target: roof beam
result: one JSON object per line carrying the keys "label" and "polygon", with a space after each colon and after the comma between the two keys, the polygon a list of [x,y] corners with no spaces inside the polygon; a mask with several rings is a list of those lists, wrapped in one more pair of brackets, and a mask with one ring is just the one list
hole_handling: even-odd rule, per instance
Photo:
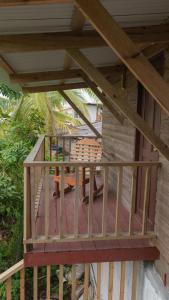
{"label": "roof beam", "polygon": [[156,147],[163,156],[169,160],[169,149],[167,145],[157,136],[155,134],[151,128],[149,126],[135,111],[130,105],[127,100],[122,97],[118,97],[113,87],[109,81],[105,79],[105,78],[92,64],[79,50],[75,49],[69,49],[68,52],[75,62],[79,64],[79,65],[82,69],[88,76],[90,78],[97,84],[108,97],[110,97],[115,106],[123,113],[123,115],[127,117],[130,121],[147,139],[150,143]]}
{"label": "roof beam", "polygon": [[37,86],[29,87],[31,86],[26,86],[22,87],[23,92],[30,93],[36,93],[45,92],[61,90],[68,90],[77,89],[86,88],[87,86],[88,85],[84,82],[80,82],[78,83],[72,83],[53,85]]}
{"label": "roof beam", "polygon": [[114,52],[122,61],[145,88],[152,96],[165,112],[169,115],[169,87],[167,84],[151,64],[139,50],[139,49],[113,19],[101,3],[97,0],[92,0],[92,2],[89,0],[74,0],[78,7],[91,22],[94,27],[100,34],[109,46]]}
{"label": "roof beam", "polygon": [[22,6],[35,5],[50,4],[54,4],[61,3],[61,4],[65,3],[65,4],[67,3],[71,3],[73,1],[71,0],[0,0],[0,7],[17,6]]}
{"label": "roof beam", "polygon": [[76,112],[80,117],[93,132],[96,136],[100,138],[102,137],[100,133],[97,130],[91,123],[84,115],[79,108],[75,105],[67,94],[63,91],[62,90],[58,90],[60,94],[73,109],[73,110],[77,111]]}
{"label": "roof beam", "polygon": [[[11,81],[18,82],[24,84],[24,83],[39,82],[54,80],[69,79],[81,77],[81,69],[70,69],[68,70],[49,71],[45,72],[28,73],[24,73],[12,74],[10,76]],[[108,66],[98,67],[98,70],[102,73],[106,75],[116,75],[118,71],[122,68],[119,66],[112,65]]]}
{"label": "roof beam", "polygon": [[[70,32],[37,33],[25,34],[10,34],[0,35],[0,51],[8,53],[49,50],[53,50],[69,48],[83,48],[100,47],[107,46],[106,42],[96,31],[90,30],[82,31],[74,29]],[[164,25],[157,25],[142,27],[125,28],[124,30],[129,36],[133,41],[140,45],[142,44],[164,42],[169,42],[169,23]],[[79,20],[80,24],[82,27],[82,21]],[[75,23],[74,26],[78,24]]]}

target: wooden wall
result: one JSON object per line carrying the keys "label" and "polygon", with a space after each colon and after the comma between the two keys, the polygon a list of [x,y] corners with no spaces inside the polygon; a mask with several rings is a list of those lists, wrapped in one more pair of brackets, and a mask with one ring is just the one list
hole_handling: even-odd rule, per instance
{"label": "wooden wall", "polygon": [[[161,254],[161,259],[156,263],[156,267],[161,276],[162,279],[166,278],[167,285],[169,286],[169,162],[160,155],[159,159],[162,163],[162,167],[159,171],[157,191],[157,202],[156,211],[155,228],[157,235],[157,245]],[[136,130],[126,119],[122,126],[105,107],[103,109],[103,154],[106,159],[111,160],[121,160],[123,161],[135,159],[135,138]],[[129,72],[127,74],[126,90],[122,92],[121,81],[113,85],[118,93],[120,90],[128,102],[129,101],[132,106],[136,108],[137,102],[137,82]],[[161,114],[161,122],[160,137],[169,147],[169,118],[163,111]],[[131,185],[129,181],[130,176],[125,171],[123,182],[123,191],[122,200],[127,207],[129,204],[130,187]],[[165,59],[164,78],[169,84],[169,53],[165,52]],[[115,186],[113,183],[116,179],[115,172],[111,171],[109,180],[111,189]]]}

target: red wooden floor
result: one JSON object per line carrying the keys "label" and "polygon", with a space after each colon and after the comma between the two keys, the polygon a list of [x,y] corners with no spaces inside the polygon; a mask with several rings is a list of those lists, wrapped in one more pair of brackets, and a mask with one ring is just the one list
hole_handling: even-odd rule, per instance
{"label": "red wooden floor", "polygon": [[[61,264],[72,263],[79,263],[105,261],[132,260],[153,260],[158,258],[159,252],[148,239],[136,239],[132,240],[126,238],[122,240],[99,241],[67,242],[63,242],[44,244],[34,244],[33,250],[25,255],[25,265],[31,265],[36,264],[41,265],[51,263],[49,264],[63,263]],[[72,234],[74,229],[74,209],[75,211],[74,203],[75,191],[70,192],[65,194],[64,207],[64,235]],[[59,226],[58,222],[60,209],[59,204],[59,198],[53,197],[54,185],[52,177],[50,179],[50,206],[49,235],[57,235],[59,232]],[[92,233],[102,233],[102,220],[103,198],[102,195],[96,198],[93,204]],[[106,215],[107,225],[107,233],[113,233],[115,228],[115,222],[116,200],[112,193],[109,191]],[[79,218],[79,223],[78,230],[79,234],[84,234],[88,232],[88,206],[80,201],[78,210]],[[37,235],[44,235],[44,191],[42,191],[36,226],[36,231]],[[129,215],[127,209],[121,204],[119,210],[119,232],[128,233]],[[141,231],[141,225],[135,217],[133,224],[133,231],[137,232]],[[100,179],[97,177],[98,185],[100,184]]]}

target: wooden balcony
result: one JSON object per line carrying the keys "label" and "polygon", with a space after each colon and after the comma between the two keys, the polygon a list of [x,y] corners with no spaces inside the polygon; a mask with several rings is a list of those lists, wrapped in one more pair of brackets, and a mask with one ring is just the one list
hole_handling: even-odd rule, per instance
{"label": "wooden balcony", "polygon": [[[154,225],[149,222],[148,213],[149,176],[152,171],[159,166],[159,162],[86,162],[82,161],[76,162],[69,161],[70,148],[74,142],[65,140],[60,151],[58,139],[54,142],[54,138],[41,136],[34,148],[24,163],[25,173],[24,179],[25,185],[24,231],[25,257],[25,263],[27,266],[31,265],[85,263],[128,260],[156,260],[160,254],[152,242],[155,238]],[[143,190],[144,197],[143,210],[138,214],[135,213],[137,173],[141,169],[145,175]],[[82,187],[79,179],[81,170],[87,170],[89,177],[89,181],[85,188],[88,200],[88,204],[82,202]],[[66,193],[67,187],[64,180],[68,168],[75,171],[77,185]],[[127,173],[129,188],[128,194],[124,194],[124,177]],[[95,197],[94,190],[94,178],[95,176],[97,187],[101,189],[99,194]],[[60,175],[60,183],[57,187],[53,180],[56,173]],[[109,181],[109,174],[113,172],[114,182]],[[126,198],[129,202],[128,208],[125,203]],[[59,195],[56,193],[59,188]]]}
{"label": "wooden balcony", "polygon": [[[86,299],[84,300],[93,299],[116,299],[118,300],[123,299],[125,292],[131,294],[131,299],[136,299],[137,295],[137,290],[139,286],[139,276],[141,264],[137,261],[131,264],[125,262],[117,263],[110,262],[104,265],[100,263],[79,265],[45,265],[42,267],[35,266],[27,268],[22,260],[10,268],[0,275],[0,284],[5,286],[4,287],[5,294],[3,295],[3,299],[10,300],[15,296],[15,299],[25,300],[26,299],[40,300],[59,299],[57,300],[69,299],[73,300],[78,299]],[[128,284],[127,272],[129,269],[131,276],[130,284]],[[116,284],[117,277],[118,275],[119,284],[116,289],[112,287]],[[120,267],[119,272],[117,267]],[[105,298],[102,298],[104,294]]]}

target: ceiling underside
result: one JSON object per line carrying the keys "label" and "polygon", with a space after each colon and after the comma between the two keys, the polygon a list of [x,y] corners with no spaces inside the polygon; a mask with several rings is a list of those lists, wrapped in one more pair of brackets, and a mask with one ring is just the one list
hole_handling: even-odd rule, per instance
{"label": "ceiling underside", "polygon": [[[0,7],[0,35],[31,33],[42,33],[71,31],[72,18],[74,10],[73,4],[69,3],[62,4],[35,5]],[[103,0],[102,3],[116,21],[123,27],[133,27],[150,25],[163,24],[167,23],[169,19],[169,0]],[[15,53],[9,53],[2,51],[0,53],[5,60],[11,67],[15,73],[24,73],[43,72],[60,70],[64,69],[66,51],[65,50],[52,50],[48,51],[43,51]],[[110,48],[103,46],[105,47],[82,49],[83,52],[95,66],[107,66],[116,64],[117,59]],[[48,81],[25,84],[25,86],[30,86],[51,85],[58,84],[60,80],[50,80]],[[83,26],[83,30],[88,30],[93,29],[87,20]],[[66,83],[83,81],[78,78],[77,78],[63,80]],[[75,68],[79,67],[75,63],[71,63],[71,68]]]}

